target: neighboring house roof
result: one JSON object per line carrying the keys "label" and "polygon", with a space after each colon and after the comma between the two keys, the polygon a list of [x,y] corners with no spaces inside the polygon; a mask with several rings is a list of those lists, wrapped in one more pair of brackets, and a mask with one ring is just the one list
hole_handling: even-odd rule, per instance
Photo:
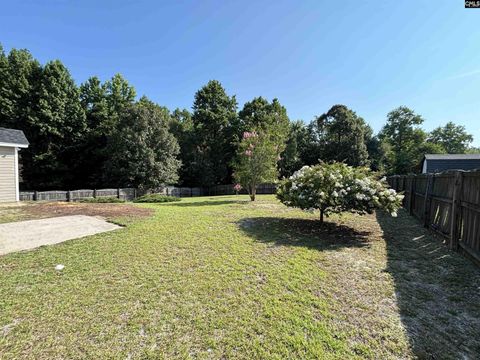
{"label": "neighboring house roof", "polygon": [[425,158],[428,160],[460,160],[469,159],[467,160],[474,159],[480,159],[480,154],[425,154]]}
{"label": "neighboring house roof", "polygon": [[24,148],[28,147],[29,143],[24,134],[23,131],[20,130],[4,128],[0,127],[0,146],[9,146],[22,147]]}
{"label": "neighboring house roof", "polygon": [[480,154],[426,154],[423,161],[423,173],[436,173],[448,170],[469,170],[480,169]]}

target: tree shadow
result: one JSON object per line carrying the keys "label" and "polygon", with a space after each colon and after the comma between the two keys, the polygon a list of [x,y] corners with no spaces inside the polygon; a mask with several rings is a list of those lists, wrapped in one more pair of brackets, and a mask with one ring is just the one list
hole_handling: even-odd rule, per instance
{"label": "tree shadow", "polygon": [[397,218],[393,218],[382,212],[376,212],[377,220],[383,231],[387,249],[387,272],[393,277],[398,307],[402,323],[408,336],[411,347],[416,357],[427,359],[456,359],[460,358],[471,359],[480,358],[480,269],[459,254],[450,250],[442,243],[442,239],[438,238],[421,226],[417,220],[402,210]]}
{"label": "tree shadow", "polygon": [[213,198],[209,198],[204,201],[192,202],[176,202],[168,203],[169,206],[184,207],[191,207],[212,206],[224,205],[235,204],[247,204],[251,201],[247,200],[220,200]]}
{"label": "tree shadow", "polygon": [[359,231],[346,225],[329,222],[321,224],[319,220],[313,219],[286,218],[274,217],[252,217],[250,218],[245,218],[237,222],[240,230],[249,236],[261,242],[274,244],[276,246],[297,246],[321,250],[334,250],[343,247],[362,247],[369,246],[368,236],[372,233],[368,231]]}

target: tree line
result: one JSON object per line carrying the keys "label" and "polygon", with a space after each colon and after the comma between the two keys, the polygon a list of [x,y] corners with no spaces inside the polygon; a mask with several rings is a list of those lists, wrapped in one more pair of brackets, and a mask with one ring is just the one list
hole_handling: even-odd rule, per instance
{"label": "tree line", "polygon": [[[304,165],[313,165],[319,162],[339,161],[354,166],[365,166],[387,174],[416,172],[424,153],[463,153],[477,150],[470,147],[473,138],[463,127],[450,122],[430,132],[421,129],[423,118],[404,105],[391,111],[382,130],[376,135],[366,121],[345,105],[335,105],[306,125],[302,120],[291,121],[284,106],[276,99],[270,101],[262,97],[257,97],[247,102],[239,109],[236,97],[228,94],[219,81],[212,80],[195,93],[192,110],[182,109],[170,110],[153,102],[145,96],[138,98],[134,87],[118,73],[104,82],[94,75],[78,86],[67,69],[58,59],[42,65],[26,50],[11,49],[7,54],[0,45],[0,127],[22,129],[30,142],[30,147],[21,151],[23,188],[33,189],[74,188],[93,188],[127,186],[153,188],[165,184],[176,184],[184,186],[205,186],[230,183],[243,175],[234,173],[234,168],[243,169],[247,166],[265,166],[265,161],[278,167],[275,176],[289,176]],[[270,156],[247,156],[248,164],[242,155],[249,154],[253,145]],[[260,136],[244,136],[253,133]]]}

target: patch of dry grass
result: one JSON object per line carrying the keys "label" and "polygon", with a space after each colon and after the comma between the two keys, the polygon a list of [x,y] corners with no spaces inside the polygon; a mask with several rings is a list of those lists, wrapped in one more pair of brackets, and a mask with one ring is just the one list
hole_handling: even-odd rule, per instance
{"label": "patch of dry grass", "polygon": [[16,221],[27,220],[32,219],[31,214],[30,216],[26,210],[27,203],[22,203],[18,204],[16,203],[14,204],[0,204],[0,223],[12,222]]}
{"label": "patch of dry grass", "polygon": [[20,205],[0,206],[0,223],[54,217],[72,215],[79,215],[98,216],[117,223],[126,224],[141,218],[147,217],[153,214],[153,210],[138,207],[131,204],[123,203],[92,203],[70,202],[31,202],[27,203],[20,203]]}

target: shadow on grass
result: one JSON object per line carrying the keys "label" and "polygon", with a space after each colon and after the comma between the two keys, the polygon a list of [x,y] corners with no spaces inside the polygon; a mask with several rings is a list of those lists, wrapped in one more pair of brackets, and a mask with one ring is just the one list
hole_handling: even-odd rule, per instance
{"label": "shadow on grass", "polygon": [[419,222],[402,210],[396,219],[378,211],[376,217],[383,231],[387,247],[387,271],[393,277],[398,306],[402,322],[407,333],[411,347],[416,357],[424,359],[472,359],[480,357],[480,269],[459,254],[447,249],[440,239],[421,226]]}
{"label": "shadow on grass", "polygon": [[360,247],[369,246],[368,237],[371,233],[367,231],[358,231],[345,225],[327,222],[321,224],[319,220],[311,219],[286,218],[270,217],[253,217],[244,219],[237,223],[241,231],[260,242],[271,243],[277,246],[298,246],[323,250],[333,250],[342,247]]}
{"label": "shadow on grass", "polygon": [[220,200],[213,198],[214,199],[210,198],[204,201],[190,202],[182,202],[184,201],[168,203],[172,206],[185,207],[190,207],[211,206],[225,205],[234,204],[246,204],[250,202],[251,201],[245,200]]}

